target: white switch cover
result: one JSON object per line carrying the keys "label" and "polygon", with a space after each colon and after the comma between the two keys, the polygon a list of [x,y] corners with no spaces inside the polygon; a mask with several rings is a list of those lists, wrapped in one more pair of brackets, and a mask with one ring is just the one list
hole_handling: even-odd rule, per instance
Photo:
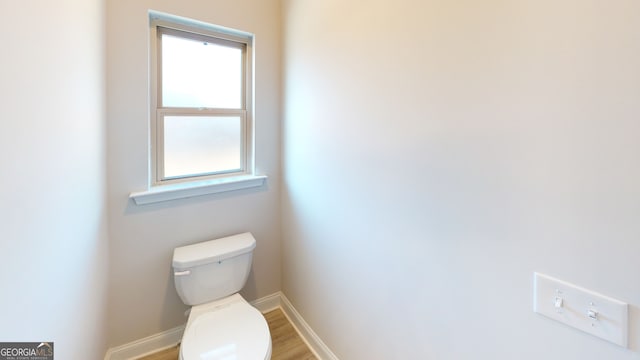
{"label": "white switch cover", "polygon": [[534,312],[538,313],[621,346],[627,347],[628,329],[628,304],[577,286],[539,273],[534,273]]}

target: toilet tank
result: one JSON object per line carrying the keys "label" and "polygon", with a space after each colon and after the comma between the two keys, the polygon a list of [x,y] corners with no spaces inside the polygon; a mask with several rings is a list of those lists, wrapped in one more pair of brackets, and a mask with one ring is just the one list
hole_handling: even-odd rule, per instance
{"label": "toilet tank", "polygon": [[174,249],[172,265],[174,272],[175,287],[182,301],[187,305],[193,306],[212,301],[237,293],[244,287],[251,268],[253,253],[257,241],[249,232],[181,247]]}

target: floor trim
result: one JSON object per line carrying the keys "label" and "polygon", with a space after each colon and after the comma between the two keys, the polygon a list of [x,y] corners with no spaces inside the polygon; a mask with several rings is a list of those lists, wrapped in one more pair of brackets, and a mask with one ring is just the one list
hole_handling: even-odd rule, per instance
{"label": "floor trim", "polygon": [[263,313],[265,313],[280,308],[298,333],[309,348],[319,360],[338,360],[338,359],[311,328],[282,292],[278,292],[250,303]]}
{"label": "floor trim", "polygon": [[119,346],[109,349],[105,355],[104,360],[129,360],[139,358],[177,345],[181,340],[184,330],[184,325],[182,325],[163,332]]}
{"label": "floor trim", "polygon": [[[251,304],[263,313],[267,312],[280,308],[310,349],[319,360],[338,360],[338,359],[311,328],[281,291],[250,302]],[[177,345],[181,340],[184,330],[184,325],[166,331],[116,347],[110,348],[105,355],[104,360],[130,360],[139,358]]]}
{"label": "floor trim", "polygon": [[308,345],[310,349],[319,360],[338,360],[337,356],[336,356],[312,329],[290,302],[282,293],[280,293],[281,307],[285,315],[289,320],[300,335],[304,342]]}
{"label": "floor trim", "polygon": [[282,298],[285,296],[280,292],[275,293],[256,300],[249,303],[260,311],[260,312],[265,313],[276,309],[281,308]]}

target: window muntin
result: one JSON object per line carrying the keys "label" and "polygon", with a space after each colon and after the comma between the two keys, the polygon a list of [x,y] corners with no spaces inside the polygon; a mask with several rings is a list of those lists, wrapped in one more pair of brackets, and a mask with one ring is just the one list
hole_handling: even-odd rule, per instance
{"label": "window muntin", "polygon": [[152,61],[152,73],[157,75],[152,81],[152,158],[153,185],[159,185],[182,181],[252,174],[252,143],[250,110],[251,102],[251,66],[250,61],[251,37],[235,36],[210,30],[194,29],[178,24],[153,24],[155,61]]}

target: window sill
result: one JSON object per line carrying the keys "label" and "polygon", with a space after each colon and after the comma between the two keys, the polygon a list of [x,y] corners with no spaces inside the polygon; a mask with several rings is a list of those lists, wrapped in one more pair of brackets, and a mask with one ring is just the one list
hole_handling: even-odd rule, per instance
{"label": "window sill", "polygon": [[181,183],[166,185],[155,186],[146,191],[130,193],[129,197],[134,200],[136,205],[143,205],[166,201],[231,191],[262,186],[267,179],[267,175],[245,175],[233,177]]}

